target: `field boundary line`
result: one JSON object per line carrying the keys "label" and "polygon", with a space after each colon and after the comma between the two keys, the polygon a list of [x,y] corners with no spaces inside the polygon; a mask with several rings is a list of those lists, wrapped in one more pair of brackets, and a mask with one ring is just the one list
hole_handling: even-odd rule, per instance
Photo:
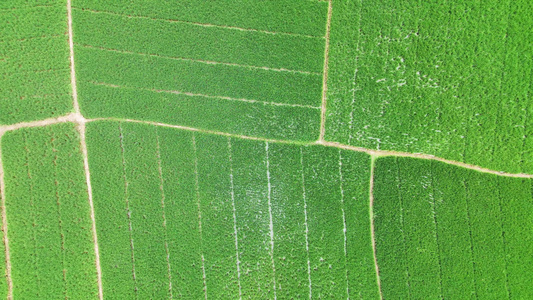
{"label": "field boundary line", "polygon": [[101,121],[108,121],[138,123],[190,131],[249,140],[266,141],[274,143],[289,144],[301,146],[306,146],[319,145],[352,151],[365,153],[376,157],[385,157],[389,156],[398,157],[406,157],[438,161],[448,164],[485,173],[506,177],[523,178],[533,179],[533,174],[519,173],[512,173],[494,170],[475,165],[447,159],[428,154],[382,150],[378,150],[342,144],[337,142],[321,141],[313,141],[309,142],[301,141],[277,139],[249,136],[205,129],[196,128],[188,126],[168,124],[159,122],[139,120],[124,118],[107,117],[88,119],[83,118],[80,114],[71,113],[63,116],[36,121],[22,122],[10,125],[0,125],[0,137],[3,133],[24,128],[40,127],[63,123],[71,122],[77,124],[88,122]]}
{"label": "field boundary line", "polygon": [[303,159],[303,149],[300,145],[300,162],[302,178],[302,197],[304,202],[305,232],[306,251],[307,257],[307,266],[309,286],[309,299],[312,299],[312,289],[311,270],[309,250],[308,234],[309,232],[308,226],[307,203],[307,198],[305,186],[305,177]]}
{"label": "field boundary line", "polygon": [[90,83],[94,85],[104,86],[113,88],[122,89],[129,89],[162,93],[181,95],[192,97],[201,97],[213,99],[218,99],[232,101],[251,103],[275,106],[293,107],[298,108],[317,109],[321,109],[318,107],[307,105],[293,104],[273,102],[264,101],[252,99],[238,98],[223,96],[201,94],[181,91],[173,90],[168,90],[147,88],[131,87],[112,84],[100,82],[88,81]]}
{"label": "field boundary line", "polygon": [[269,214],[269,222],[270,244],[270,254],[272,263],[273,275],[273,285],[274,299],[277,299],[276,282],[276,270],[274,258],[274,236],[273,219],[272,215],[271,194],[271,178],[270,173],[269,150],[269,142],[267,141],[265,142],[266,164],[267,186],[267,195]]}
{"label": "field boundary line", "polygon": [[77,129],[80,135],[80,142],[83,160],[84,170],[87,188],[89,206],[90,206],[91,229],[93,237],[95,256],[96,271],[97,275],[97,280],[99,299],[102,300],[103,296],[102,273],[101,268],[99,248],[97,232],[96,225],[94,205],[92,189],[90,169],[88,159],[88,153],[86,141],[86,131],[85,120],[76,115]]}
{"label": "field boundary line", "polygon": [[128,221],[128,225],[130,241],[131,256],[132,270],[132,278],[134,282],[134,290],[135,298],[138,299],[138,289],[135,268],[134,243],[131,216],[131,212],[129,204],[129,200],[128,189],[129,184],[127,180],[126,165],[124,138],[123,130],[120,122],[119,125],[119,141],[121,150],[122,166],[124,185],[124,199],[126,207],[126,212]]}
{"label": "field boundary line", "polygon": [[372,155],[371,158],[369,189],[369,219],[370,223],[371,243],[373,255],[374,265],[376,276],[376,281],[380,297],[381,300],[383,299],[383,295],[382,291],[380,275],[376,252],[375,226],[374,225],[374,215],[373,210],[374,198],[373,194],[374,188],[375,166],[375,161],[377,157]]}
{"label": "field boundary line", "polygon": [[343,234],[344,242],[343,240],[344,252],[345,273],[346,277],[346,286],[347,298],[350,299],[350,287],[348,271],[348,267],[347,244],[347,226],[345,210],[345,195],[343,186],[342,163],[342,153],[341,149],[338,149],[339,157],[338,169],[339,173],[339,184],[341,196],[341,207],[343,223]]}
{"label": "field boundary line", "polygon": [[238,26],[220,25],[209,23],[205,23],[172,19],[168,19],[160,18],[145,16],[138,16],[119,13],[108,11],[104,11],[85,8],[80,8],[74,7],[75,11],[76,10],[98,14],[98,13],[110,15],[119,16],[125,17],[133,19],[147,19],[157,21],[161,21],[173,23],[178,23],[187,24],[204,27],[210,27],[241,31],[250,32],[254,32],[273,35],[283,35],[296,37],[321,39],[325,37],[321,36],[318,36],[302,34],[286,32],[281,32],[239,27]]}
{"label": "field boundary line", "polygon": [[232,203],[233,213],[234,236],[236,252],[236,262],[237,274],[239,293],[239,299],[242,299],[242,291],[240,277],[241,277],[240,268],[240,259],[238,245],[238,234],[236,218],[236,212],[234,192],[233,168],[233,163],[231,141],[231,137],[228,137],[228,149],[230,168],[230,190]]}
{"label": "field boundary line", "polygon": [[6,197],[5,186],[4,171],[2,157],[2,139],[4,132],[0,128],[0,185],[1,211],[2,225],[3,237],[3,241],[5,248],[5,266],[6,270],[7,294],[7,300],[13,300],[13,286],[11,274],[11,264],[9,243],[8,232],[8,228],[6,208]]}
{"label": "field boundary line", "polygon": [[169,291],[170,299],[173,299],[172,286],[172,279],[171,270],[170,257],[168,243],[168,236],[166,223],[165,204],[164,180],[163,175],[161,153],[159,136],[157,127],[155,127],[156,139],[156,153],[158,169],[158,173],[160,181],[161,203],[163,224],[164,230],[164,239],[165,237],[164,245],[166,254],[168,278],[169,280]]}
{"label": "field boundary line", "polygon": [[323,82],[322,87],[322,96],[321,113],[320,128],[319,141],[324,141],[325,131],[326,114],[327,98],[327,86],[328,74],[329,52],[329,45],[331,24],[332,10],[332,0],[328,0],[328,8],[326,28],[325,44],[324,57]]}
{"label": "field boundary line", "polygon": [[200,240],[200,245],[201,259],[202,263],[201,265],[203,277],[204,293],[205,299],[208,300],[207,291],[207,285],[205,267],[205,262],[203,250],[202,226],[201,202],[200,195],[199,177],[198,166],[198,154],[195,135],[193,131],[192,136],[192,141],[194,156],[194,164],[195,186],[196,198],[197,202],[198,214],[198,220]]}
{"label": "field boundary line", "polygon": [[221,65],[230,66],[253,69],[265,70],[269,71],[282,72],[296,73],[310,75],[322,75],[322,73],[309,71],[295,70],[283,68],[276,68],[264,66],[259,66],[217,61],[190,58],[173,56],[168,56],[157,54],[151,53],[137,52],[133,51],[110,48],[100,46],[96,46],[85,44],[75,43],[76,46],[78,46],[90,49],[94,49],[125,54],[145,56],[155,57],[157,58],[174,60],[183,61],[188,61],[197,63],[201,63],[211,65]]}
{"label": "field boundary line", "polygon": [[74,52],[73,34],[72,21],[72,11],[71,0],[67,0],[67,17],[68,29],[69,51],[70,66],[71,76],[71,83],[73,102],[74,109],[76,113],[80,113],[80,109],[77,96],[76,75],[75,75]]}

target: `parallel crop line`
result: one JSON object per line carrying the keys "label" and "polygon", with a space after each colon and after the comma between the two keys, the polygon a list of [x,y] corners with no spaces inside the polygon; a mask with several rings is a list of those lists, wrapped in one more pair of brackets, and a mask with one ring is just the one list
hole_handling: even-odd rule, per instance
{"label": "parallel crop line", "polygon": [[438,230],[438,226],[436,208],[435,191],[433,171],[433,164],[430,160],[430,180],[431,190],[430,197],[431,203],[432,216],[434,227],[435,232],[434,237],[437,249],[437,255],[439,267],[439,282],[440,298],[444,300],[444,296],[442,286],[442,270],[441,253],[439,241]]}
{"label": "parallel crop line", "polygon": [[502,204],[501,189],[499,189],[500,185],[500,181],[498,179],[497,184],[498,187],[497,192],[498,190],[499,207],[500,215],[499,213],[501,228],[501,236],[504,260],[504,270],[505,280],[506,278],[505,286],[507,294],[507,299],[512,299],[509,287],[508,266],[508,258],[507,260],[508,255],[507,251],[505,235],[504,227],[503,212]]}
{"label": "parallel crop line", "polygon": [[180,23],[187,24],[204,27],[223,28],[221,29],[236,30],[241,31],[262,33],[266,34],[275,35],[284,35],[296,37],[307,38],[311,38],[322,39],[325,37],[285,32],[279,32],[263,30],[223,25],[219,25],[208,23],[203,23],[172,19],[167,19],[159,18],[144,16],[137,16],[106,11],[102,11],[84,8],[78,8],[74,7],[74,9],[86,12],[94,13],[98,14],[98,13],[110,15],[119,16],[135,19],[147,19],[157,21],[161,21],[173,23]]}
{"label": "parallel crop line", "polygon": [[236,218],[236,213],[234,189],[233,172],[233,161],[232,156],[231,137],[228,137],[228,150],[230,166],[230,190],[231,194],[232,206],[233,210],[234,234],[236,253],[236,264],[238,280],[239,295],[239,299],[242,299],[242,294],[240,277],[240,263],[238,243],[238,234]]}
{"label": "parallel crop line", "polygon": [[324,60],[323,79],[322,94],[321,117],[320,128],[319,141],[324,141],[325,131],[326,114],[327,98],[327,88],[328,72],[329,50],[329,44],[331,24],[332,10],[332,0],[328,0],[328,9],[326,29],[325,43]]}
{"label": "parallel crop line", "polygon": [[137,295],[138,290],[135,269],[134,243],[132,231],[131,212],[129,204],[128,189],[128,185],[126,170],[125,149],[123,139],[123,132],[122,127],[120,122],[119,127],[120,137],[119,135],[122,158],[123,174],[125,189],[124,195],[127,213],[129,231],[130,235],[131,260],[132,264],[132,274],[134,282],[134,288],[136,300],[138,297],[138,293]]}
{"label": "parallel crop line", "polygon": [[305,185],[305,179],[303,159],[303,149],[304,148],[300,147],[300,159],[302,179],[302,193],[304,204],[305,229],[306,255],[307,253],[307,266],[309,286],[309,299],[312,299],[312,291],[311,270],[310,262],[309,247],[308,235],[309,231],[308,226],[307,203],[307,199]]}
{"label": "parallel crop line", "polygon": [[13,286],[11,274],[11,264],[9,243],[8,232],[8,228],[6,208],[6,199],[5,184],[3,164],[2,157],[2,148],[1,141],[3,133],[0,129],[0,185],[1,211],[2,225],[3,237],[3,241],[5,248],[6,279],[8,292],[7,297],[9,300],[13,299]]}
{"label": "parallel crop line", "polygon": [[339,173],[339,184],[341,195],[341,206],[343,222],[343,226],[344,248],[344,253],[346,280],[346,286],[347,298],[350,299],[350,295],[348,269],[347,246],[347,228],[345,212],[345,198],[343,186],[342,163],[342,156],[341,149],[337,149],[339,150],[339,169],[338,167]]}
{"label": "parallel crop line", "polygon": [[182,95],[193,97],[201,97],[214,99],[218,99],[250,103],[267,105],[278,106],[292,107],[314,109],[321,109],[318,107],[307,105],[290,104],[284,103],[270,102],[250,99],[229,97],[225,96],[221,96],[201,94],[181,91],[144,88],[124,86],[114,84],[99,82],[91,81],[87,81],[90,83],[96,85],[105,86],[113,88],[122,89],[132,89],[136,90],[149,91],[159,93],[164,93]]}
{"label": "parallel crop line", "polygon": [[[30,153],[26,133],[23,134],[25,154],[27,174],[29,181],[29,197],[31,209],[30,210],[30,214],[32,218],[32,224],[33,228],[32,232],[33,240],[33,264],[36,271],[38,272],[37,256],[37,240],[35,227],[37,226],[37,222],[35,213],[35,209],[33,195],[33,187],[34,189],[32,175],[30,167]],[[37,273],[35,278],[37,286],[39,292],[41,288],[41,282],[38,273]],[[8,291],[8,297],[10,300],[13,299],[13,287],[11,284],[11,291]]]}
{"label": "parallel crop line", "polygon": [[160,182],[161,201],[162,213],[163,224],[164,230],[164,248],[165,246],[167,264],[169,284],[169,289],[170,299],[173,299],[172,288],[172,279],[171,272],[170,257],[168,245],[168,238],[166,222],[165,207],[165,200],[164,183],[161,158],[159,136],[157,131],[157,127],[155,127],[156,137],[157,146],[156,151],[158,170]]}
{"label": "parallel crop line", "polygon": [[40,39],[55,38],[57,37],[68,36],[68,33],[63,33],[65,34],[55,34],[47,35],[35,36],[17,39],[10,39],[9,41],[1,40],[0,39],[0,43],[5,43],[20,42],[24,42],[29,40]]}
{"label": "parallel crop line", "polygon": [[4,8],[0,9],[0,12],[10,11],[19,10],[25,10],[37,8],[50,8],[52,7],[59,8],[58,5],[36,5],[32,6],[30,5],[25,5],[25,6],[6,8]]}
{"label": "parallel crop line", "polygon": [[194,159],[195,186],[196,196],[197,200],[198,214],[199,224],[199,228],[201,247],[201,254],[203,278],[204,290],[205,299],[207,300],[207,285],[206,281],[205,262],[203,253],[202,230],[202,218],[200,200],[199,182],[198,163],[198,156],[195,135],[193,132],[192,137],[192,141],[195,161]]}
{"label": "parallel crop line", "polygon": [[383,295],[382,291],[380,275],[376,252],[376,240],[375,236],[374,215],[373,209],[374,201],[374,197],[373,192],[374,188],[375,166],[375,162],[376,156],[371,156],[370,176],[369,187],[369,215],[370,223],[371,243],[373,255],[374,265],[376,276],[376,281],[378,288],[380,299],[383,300]]}
{"label": "parallel crop line", "polygon": [[352,86],[352,101],[350,105],[352,109],[351,110],[349,116],[350,117],[349,124],[349,131],[348,144],[351,143],[353,128],[355,104],[356,84],[357,77],[360,52],[360,48],[359,48],[361,36],[361,28],[362,12],[363,0],[361,0],[359,5],[360,5],[358,25],[358,34],[359,34],[356,45],[356,50],[357,55],[355,59],[355,66],[353,79]]}
{"label": "parallel crop line", "polygon": [[400,227],[403,244],[403,253],[406,265],[406,281],[408,288],[408,298],[410,299],[412,298],[411,291],[411,282],[409,263],[407,248],[406,234],[404,218],[404,200],[402,196],[402,192],[401,190],[402,186],[402,182],[401,169],[397,158],[395,160],[398,171],[397,172],[397,179],[398,183],[397,190],[400,207],[400,217],[399,215]]}
{"label": "parallel crop line", "polygon": [[222,65],[229,66],[252,69],[256,69],[279,72],[283,72],[296,73],[310,75],[322,75],[322,73],[282,68],[275,68],[263,66],[259,66],[242,64],[225,62],[197,59],[182,57],[168,56],[151,53],[136,52],[132,51],[116,49],[98,46],[89,45],[85,44],[75,43],[75,45],[86,48],[92,49],[96,49],[111,52],[134,55],[147,56],[159,58],[164,59],[176,60],[181,61],[186,61],[211,65]]}
{"label": "parallel crop line", "polygon": [[470,250],[472,266],[472,278],[475,298],[478,299],[477,287],[476,276],[476,270],[475,265],[476,263],[474,259],[474,247],[472,229],[471,219],[470,215],[470,211],[468,203],[469,194],[468,185],[466,181],[467,180],[463,180],[463,184],[465,189],[465,202],[467,217],[467,222],[468,226]]}
{"label": "parallel crop line", "polygon": [[277,299],[276,286],[276,277],[275,275],[276,271],[274,259],[274,238],[273,219],[272,215],[271,196],[271,178],[270,173],[269,150],[269,142],[265,142],[266,162],[267,187],[267,194],[269,213],[269,220],[270,242],[271,248],[270,254],[272,262],[273,273],[274,295],[274,299]]}
{"label": "parallel crop line", "polygon": [[63,228],[62,223],[62,218],[60,204],[59,188],[59,184],[57,178],[57,161],[58,157],[57,154],[57,150],[54,145],[55,136],[52,131],[51,145],[52,143],[52,152],[55,153],[53,162],[54,168],[54,172],[53,176],[54,178],[55,194],[57,209],[57,213],[59,226],[61,245],[62,267],[64,287],[64,291],[65,299],[68,299],[68,287],[66,275],[65,262],[65,237]]}
{"label": "parallel crop line", "polygon": [[213,130],[209,130],[185,126],[169,124],[152,121],[145,121],[132,119],[107,117],[103,118],[85,119],[81,116],[75,113],[71,113],[63,116],[36,121],[24,122],[8,125],[0,125],[0,135],[5,132],[17,130],[23,128],[29,128],[40,127],[63,123],[71,122],[77,124],[88,122],[101,121],[107,121],[139,123],[184,130],[194,132],[198,132],[241,139],[295,145],[299,146],[314,145],[321,145],[327,147],[344,149],[349,151],[365,153],[376,157],[407,157],[428,160],[438,161],[455,166],[480,172],[504,177],[523,178],[533,178],[533,174],[519,173],[511,173],[493,170],[483,167],[443,158],[428,154],[371,149],[342,144],[337,142],[321,141],[305,142],[249,136]]}

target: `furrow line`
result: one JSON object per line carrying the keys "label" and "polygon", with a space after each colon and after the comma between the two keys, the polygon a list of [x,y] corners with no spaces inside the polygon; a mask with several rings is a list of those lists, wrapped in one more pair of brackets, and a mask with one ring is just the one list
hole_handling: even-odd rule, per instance
{"label": "furrow line", "polygon": [[165,205],[164,178],[163,180],[162,164],[161,157],[159,136],[158,134],[157,127],[155,127],[156,137],[156,146],[157,144],[156,152],[158,171],[160,182],[161,202],[162,214],[164,233],[164,244],[166,255],[167,267],[169,283],[169,289],[170,299],[173,299],[172,286],[172,279],[171,272],[170,257],[168,245],[168,238],[166,222]]}
{"label": "furrow line", "polygon": [[430,180],[431,192],[429,195],[431,207],[433,223],[434,223],[434,228],[435,232],[434,237],[437,250],[437,254],[439,269],[439,284],[440,298],[444,300],[442,273],[442,264],[440,244],[439,242],[438,227],[436,208],[435,191],[433,171],[433,164],[430,160]]}
{"label": "furrow line", "polygon": [[159,93],[164,93],[182,95],[193,97],[200,97],[225,100],[259,104],[276,106],[295,107],[300,108],[317,109],[321,109],[318,107],[307,105],[292,104],[272,102],[251,99],[239,98],[228,97],[226,96],[210,95],[195,93],[173,90],[168,90],[148,88],[131,87],[114,84],[99,82],[91,81],[87,81],[94,85],[106,86],[108,87],[122,89],[132,89],[136,90],[149,91]]}
{"label": "furrow line", "polygon": [[194,162],[195,184],[195,189],[197,201],[198,212],[199,226],[200,240],[202,267],[203,278],[204,290],[204,295],[206,300],[207,300],[207,285],[206,281],[205,262],[203,251],[202,232],[202,217],[201,210],[199,182],[198,163],[198,156],[195,135],[193,132],[192,137],[192,141],[195,160]]}
{"label": "furrow line", "polygon": [[146,56],[172,60],[185,61],[200,63],[211,65],[222,65],[229,66],[252,69],[256,69],[279,72],[283,72],[296,73],[310,75],[322,75],[322,73],[282,68],[275,68],[263,66],[258,66],[242,64],[225,62],[197,59],[182,57],[168,56],[151,53],[136,52],[132,51],[116,49],[98,46],[83,44],[75,43],[76,46],[92,49],[96,49],[111,52],[119,53],[124,54]]}
{"label": "furrow line", "polygon": [[129,204],[128,185],[126,170],[125,150],[123,138],[123,132],[121,124],[119,122],[119,127],[120,137],[119,135],[122,158],[123,173],[124,185],[125,190],[124,193],[127,215],[128,221],[128,225],[130,236],[131,259],[132,263],[132,275],[134,283],[134,287],[135,295],[136,299],[138,299],[138,291],[135,267],[134,243],[132,231],[131,212]]}
{"label": "furrow line", "polygon": [[8,228],[6,208],[6,201],[5,182],[3,165],[2,156],[2,138],[4,132],[0,131],[0,192],[2,225],[3,237],[3,241],[5,248],[5,255],[6,277],[7,287],[8,291],[7,298],[9,300],[13,300],[13,286],[11,274],[11,264],[9,243],[8,232]]}
{"label": "furrow line", "polygon": [[503,252],[504,261],[504,265],[505,285],[507,295],[507,299],[512,299],[509,287],[508,264],[508,258],[509,256],[507,251],[504,227],[504,220],[502,216],[504,215],[502,205],[502,201],[500,185],[500,181],[498,179],[497,184],[497,190],[499,202],[498,201],[499,207],[499,213],[501,229],[501,237]]}
{"label": "furrow line", "polygon": [[271,196],[271,178],[270,173],[269,150],[269,142],[265,142],[266,162],[267,187],[267,194],[269,213],[269,220],[270,242],[270,254],[272,262],[273,273],[274,295],[274,299],[277,299],[276,286],[276,271],[274,259],[274,238],[273,219],[272,215]]}
{"label": "furrow line", "polygon": [[309,231],[308,226],[307,203],[307,199],[305,185],[305,179],[303,159],[303,149],[304,148],[300,147],[300,159],[302,179],[302,194],[304,203],[305,237],[306,248],[307,260],[307,267],[309,286],[309,299],[312,299],[312,289],[311,270],[309,250],[309,246],[308,235]]}
{"label": "furrow line", "polygon": [[109,15],[120,16],[135,19],[147,19],[157,21],[161,21],[173,23],[180,23],[187,24],[204,27],[219,28],[241,31],[262,33],[266,34],[275,35],[284,35],[296,37],[305,38],[323,39],[323,36],[315,36],[311,35],[301,34],[286,32],[280,32],[264,30],[257,29],[245,28],[235,26],[221,25],[214,24],[188,21],[173,19],[168,19],[158,18],[146,16],[139,16],[124,14],[108,11],[102,11],[84,8],[79,8],[75,7],[72,9],[99,14],[105,14]]}
{"label": "furrow line", "polygon": [[236,218],[235,196],[234,193],[233,169],[232,149],[231,144],[231,137],[228,137],[228,148],[230,167],[230,190],[232,203],[233,213],[234,236],[236,252],[236,264],[238,280],[239,295],[239,299],[242,299],[242,293],[240,277],[241,277],[240,268],[240,263],[238,243],[238,234]]}
{"label": "furrow line", "polygon": [[341,196],[341,206],[343,222],[343,226],[344,248],[344,253],[345,257],[344,258],[346,278],[346,290],[348,299],[350,299],[349,279],[348,276],[348,269],[347,246],[347,227],[345,211],[345,198],[343,185],[342,164],[342,156],[341,149],[339,149],[339,184]]}
{"label": "furrow line", "polygon": [[352,86],[352,101],[350,105],[352,109],[351,110],[349,117],[350,117],[349,122],[349,131],[348,144],[351,144],[351,139],[354,137],[352,136],[354,117],[355,104],[356,84],[357,76],[358,72],[358,68],[360,52],[360,48],[359,48],[361,36],[361,27],[362,13],[363,0],[360,0],[360,5],[358,25],[358,35],[359,33],[358,39],[356,45],[356,52],[357,54],[355,60],[355,66]]}
{"label": "furrow line", "polygon": [[68,287],[66,275],[65,262],[65,237],[63,228],[62,223],[61,208],[59,190],[59,183],[57,179],[57,161],[58,157],[57,154],[57,150],[54,144],[55,136],[52,130],[51,144],[52,146],[52,152],[55,153],[53,161],[54,169],[53,175],[54,179],[55,194],[57,209],[57,213],[61,245],[61,250],[62,262],[61,260],[63,277],[64,289],[63,294],[64,292],[65,299],[68,299]]}
{"label": "furrow line", "polygon": [[331,24],[332,10],[332,0],[328,0],[328,10],[326,28],[325,44],[324,59],[323,79],[322,94],[321,117],[320,132],[318,141],[324,141],[325,131],[326,114],[327,98],[327,85],[328,73],[329,51],[329,44]]}
{"label": "furrow line", "polygon": [[[408,289],[408,299],[412,299],[411,288],[411,282],[409,263],[407,248],[406,234],[404,218],[404,200],[402,196],[402,192],[401,190],[402,186],[402,182],[401,169],[396,157],[395,162],[398,170],[397,173],[397,183],[398,181],[397,191],[400,207],[400,213],[399,211],[400,217],[399,219],[400,223],[400,229],[402,237],[403,245],[403,253],[406,264],[405,268],[407,285]],[[381,296],[383,298],[382,293]]]}
{"label": "furrow line", "polygon": [[373,211],[374,199],[373,193],[374,185],[374,180],[375,162],[376,156],[371,156],[370,176],[369,187],[369,208],[370,230],[371,236],[374,265],[376,276],[376,282],[381,300],[383,300],[383,295],[382,291],[380,275],[376,252],[376,242],[374,220],[374,215]]}
{"label": "furrow line", "polygon": [[464,181],[463,179],[463,184],[465,191],[465,199],[464,197],[465,202],[468,228],[469,238],[470,253],[472,266],[472,278],[474,289],[474,294],[476,299],[479,299],[477,289],[478,289],[476,281],[476,266],[475,268],[476,263],[474,259],[474,246],[472,228],[470,212],[470,210],[468,202],[469,195],[468,184],[465,179]]}

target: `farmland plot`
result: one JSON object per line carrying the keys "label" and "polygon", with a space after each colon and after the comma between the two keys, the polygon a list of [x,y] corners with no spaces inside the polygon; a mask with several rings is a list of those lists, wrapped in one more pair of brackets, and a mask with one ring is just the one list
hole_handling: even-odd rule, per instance
{"label": "farmland plot", "polygon": [[531,173],[533,169],[533,145],[531,92],[533,52],[533,2],[527,0],[515,1],[468,1],[450,2],[376,1],[370,2],[333,0],[329,64],[326,139],[356,146],[375,149],[425,153],[501,171]]}
{"label": "farmland plot", "polygon": [[384,298],[467,299],[473,298],[488,299],[504,299],[508,298],[527,299],[533,296],[531,288],[525,283],[533,280],[531,269],[533,254],[533,220],[531,213],[533,206],[532,179],[508,178],[481,173],[431,161],[389,157],[377,159],[375,171],[374,204],[377,261],[379,265]]}
{"label": "farmland plot", "polygon": [[[109,298],[163,298],[185,296],[216,298],[264,298],[319,297],[333,295],[345,298],[348,294],[376,297],[378,293],[371,248],[368,198],[370,160],[368,155],[318,146],[309,147],[244,140],[151,126],[118,122],[95,122],[88,125],[89,162],[92,171],[96,220],[100,245],[104,294]],[[105,149],[106,156],[97,155]]]}
{"label": "farmland plot", "polygon": [[[71,124],[62,124],[48,127],[24,129],[6,134],[1,141],[6,192],[5,207],[7,215],[11,271],[14,298],[31,299],[45,299],[68,298],[79,299],[96,297],[98,292],[93,239],[86,186],[78,135]],[[0,285],[3,298],[6,294],[4,279]]]}
{"label": "farmland plot", "polygon": [[531,136],[532,4],[526,1],[438,2],[277,0],[273,1],[225,0],[208,1],[92,0],[9,0],[0,2],[0,204],[2,224],[0,251],[0,298],[16,299],[168,299],[179,298],[266,299],[319,298],[402,299],[533,298],[533,217],[533,146]]}
{"label": "farmland plot", "polygon": [[64,114],[72,110],[71,103],[68,49],[66,7],[64,1],[1,1],[0,7],[0,126],[25,121],[39,120]]}
{"label": "farmland plot", "polygon": [[310,141],[316,138],[319,132],[323,62],[324,62],[326,3],[305,1],[282,1],[269,10],[273,3],[266,2],[256,3],[248,1],[223,1],[209,6],[199,0],[166,7],[141,1],[135,4],[105,5],[95,1],[76,1],[73,10],[77,75],[82,112],[89,118],[103,117],[132,118],[234,133],[273,138],[285,138]]}

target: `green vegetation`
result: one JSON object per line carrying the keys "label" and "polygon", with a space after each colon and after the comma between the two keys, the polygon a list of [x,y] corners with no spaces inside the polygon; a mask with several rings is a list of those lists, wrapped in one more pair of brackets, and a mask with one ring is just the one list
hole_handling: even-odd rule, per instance
{"label": "green vegetation", "polygon": [[533,51],[533,2],[527,0],[507,1],[412,2],[382,1],[365,2],[333,0],[329,63],[326,139],[357,146],[375,149],[425,153],[503,171],[531,173],[533,169],[533,136],[531,94]]}
{"label": "green vegetation", "polygon": [[527,299],[533,296],[531,288],[525,283],[533,280],[530,261],[533,256],[533,239],[531,210],[533,205],[532,184],[530,179],[508,178],[482,173],[432,161],[403,158],[388,157],[377,159],[375,172],[374,205],[377,256],[384,298],[466,299],[470,298],[491,299],[501,299],[508,298]]}
{"label": "green vegetation", "polygon": [[[533,299],[533,174],[533,108],[531,96],[533,77],[533,1],[475,1],[249,0],[112,0],[6,0],[0,2],[0,176],[2,224],[0,298],[17,299],[189,299],[297,299],[306,298],[373,299]],[[412,155],[381,150],[426,154]]]}
{"label": "green vegetation", "polygon": [[20,1],[3,1],[0,5],[0,30],[1,34],[0,43],[0,125],[13,124],[19,122],[45,119],[61,115],[72,110],[72,99],[70,93],[70,78],[67,37],[65,33],[67,28],[66,15],[66,7],[62,1],[28,1],[24,4]]}
{"label": "green vegetation", "polygon": [[[84,299],[97,297],[97,291],[94,248],[86,186],[79,140],[79,137],[72,124],[63,124],[48,127],[24,129],[8,133],[1,139],[6,191],[6,211],[9,228],[8,233],[12,271],[13,291],[14,298],[33,299],[48,299],[63,298]],[[5,294],[5,283],[2,283],[2,294]]]}
{"label": "green vegetation", "polygon": [[205,288],[209,298],[237,298],[240,292],[245,298],[308,297],[310,282],[312,294],[316,296],[336,295],[346,297],[347,292],[368,297],[377,297],[377,287],[373,263],[368,213],[369,157],[364,154],[317,146],[309,147],[244,140],[121,122],[95,122],[88,124],[88,148],[102,266],[104,293],[110,298],[165,298],[171,295],[193,295],[197,298],[203,297]]}

